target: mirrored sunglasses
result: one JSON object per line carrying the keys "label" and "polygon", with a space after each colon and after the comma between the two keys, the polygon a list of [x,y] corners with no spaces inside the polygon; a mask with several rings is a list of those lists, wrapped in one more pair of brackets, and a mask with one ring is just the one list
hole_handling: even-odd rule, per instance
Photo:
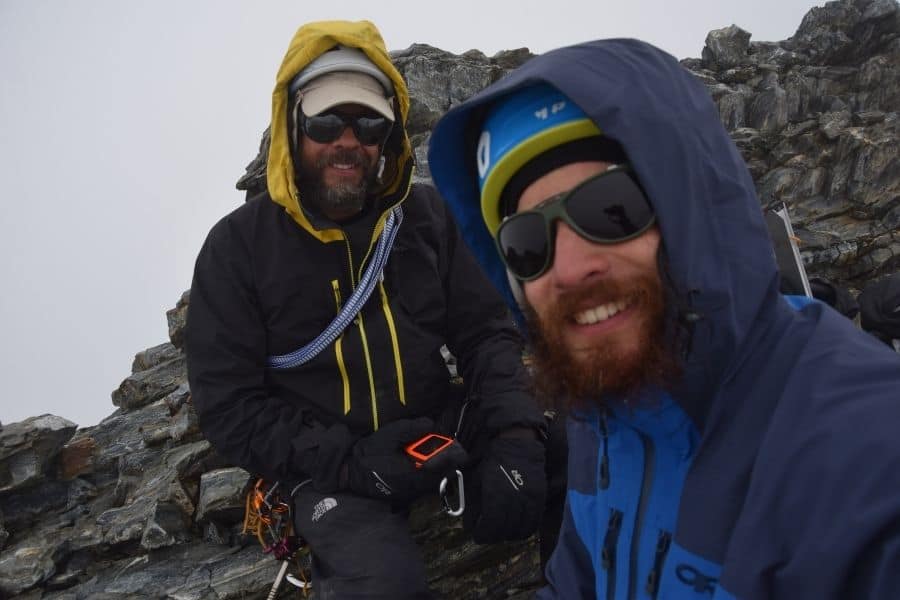
{"label": "mirrored sunglasses", "polygon": [[552,197],[533,209],[514,214],[506,218],[498,229],[496,239],[502,259],[511,273],[520,281],[531,281],[541,276],[552,266],[555,243],[555,220],[562,220],[583,238],[599,244],[614,244],[632,239],[642,234],[655,223],[655,214],[645,194],[628,165],[616,165],[603,172],[586,179],[571,190]]}

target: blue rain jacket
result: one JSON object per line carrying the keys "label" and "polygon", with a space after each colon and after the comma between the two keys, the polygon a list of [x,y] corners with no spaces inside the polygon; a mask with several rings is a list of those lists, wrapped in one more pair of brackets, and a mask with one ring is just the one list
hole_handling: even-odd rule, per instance
{"label": "blue rain jacket", "polygon": [[655,209],[679,304],[700,317],[693,326],[682,382],[667,393],[647,391],[639,409],[588,410],[569,417],[569,486],[562,532],[546,573],[550,583],[539,598],[796,599],[900,598],[900,357],[825,304],[781,297],[774,256],[753,181],[704,86],[670,55],[637,40],[617,39],[587,43],[547,52],[447,113],[433,131],[428,160],[435,181],[487,271],[512,303],[506,276],[479,212],[475,157],[479,115],[492,98],[539,81],[556,86],[589,115],[603,132],[621,142]]}

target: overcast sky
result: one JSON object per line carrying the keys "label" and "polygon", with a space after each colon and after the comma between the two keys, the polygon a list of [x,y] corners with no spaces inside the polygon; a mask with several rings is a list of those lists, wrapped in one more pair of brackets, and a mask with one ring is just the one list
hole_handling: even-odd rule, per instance
{"label": "overcast sky", "polygon": [[824,3],[807,0],[626,0],[569,0],[500,2],[455,0],[414,4],[406,1],[214,0],[0,0],[0,176],[3,212],[0,218],[0,315],[3,335],[0,341],[0,421],[8,423],[48,412],[84,426],[94,425],[114,411],[109,395],[128,374],[135,353],[168,340],[165,313],[190,285],[194,259],[210,226],[244,200],[233,186],[257,151],[261,132],[268,125],[271,87],[284,50],[297,27],[308,20],[369,18],[379,27],[391,51],[422,42],[458,54],[474,48],[489,54],[525,46],[537,53],[575,42],[608,37],[639,37],[681,58],[699,57],[708,31],[735,24],[752,33],[752,41],[776,41],[791,37],[809,8]]}

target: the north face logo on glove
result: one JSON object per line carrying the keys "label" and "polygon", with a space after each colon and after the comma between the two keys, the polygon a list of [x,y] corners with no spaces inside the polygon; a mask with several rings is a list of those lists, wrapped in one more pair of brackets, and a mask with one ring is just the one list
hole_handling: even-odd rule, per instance
{"label": "the north face logo on glove", "polygon": [[311,519],[313,522],[317,522],[330,510],[337,506],[337,502],[335,498],[331,497],[326,497],[320,501],[314,506]]}

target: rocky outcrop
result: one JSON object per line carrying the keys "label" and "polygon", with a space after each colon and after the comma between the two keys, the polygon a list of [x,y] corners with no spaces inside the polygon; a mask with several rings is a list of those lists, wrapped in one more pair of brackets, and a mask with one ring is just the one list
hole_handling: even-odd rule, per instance
{"label": "rocky outcrop", "polygon": [[[188,291],[168,313],[169,341],[138,353],[131,373],[112,394],[116,411],[96,426],[77,429],[74,423],[47,414],[0,428],[0,597],[59,600],[132,598],[213,599],[266,597],[279,565],[255,540],[240,536],[247,473],[223,461],[200,433],[190,399],[182,343]],[[894,0],[846,0],[810,10],[793,37],[778,43],[752,42],[750,34],[734,26],[710,32],[701,58],[682,61],[705,83],[757,182],[761,205],[787,203],[808,271],[856,290],[870,280],[900,270],[900,179],[898,117],[900,99],[900,11]],[[411,525],[426,554],[432,587],[443,596],[457,598],[522,598],[530,596],[538,582],[538,560],[534,539],[519,544],[476,546],[463,531],[459,520],[443,515],[432,501],[415,506]],[[429,178],[426,152],[431,128],[445,111],[531,56],[525,48],[488,57],[474,50],[459,56],[423,44],[392,54],[413,93],[410,126],[422,181]],[[259,153],[237,185],[251,191],[264,185],[265,136]]]}
{"label": "rocky outcrop", "polygon": [[777,43],[751,43],[749,34],[734,26],[709,33],[702,59],[682,61],[706,83],[724,121],[751,169],[763,207],[783,201],[788,208],[807,271],[857,290],[868,281],[900,270],[900,109],[900,10],[893,0],[859,0],[833,3],[809,11],[792,39]]}
{"label": "rocky outcrop", "polygon": [[[265,598],[280,564],[263,551],[255,537],[241,535],[248,473],[221,460],[199,431],[186,380],[184,356],[180,348],[189,296],[187,292],[169,313],[171,341],[142,351],[134,359],[133,372],[112,395],[119,409],[96,426],[76,430],[74,423],[48,415],[5,426],[0,432],[0,597],[46,598],[64,600],[135,597],[184,599]],[[460,520],[445,515],[434,500],[426,500],[415,506],[410,523],[428,558],[432,588],[449,597],[516,597],[516,588],[524,595],[536,585],[539,569],[533,540],[516,544],[477,547],[463,531]]]}

